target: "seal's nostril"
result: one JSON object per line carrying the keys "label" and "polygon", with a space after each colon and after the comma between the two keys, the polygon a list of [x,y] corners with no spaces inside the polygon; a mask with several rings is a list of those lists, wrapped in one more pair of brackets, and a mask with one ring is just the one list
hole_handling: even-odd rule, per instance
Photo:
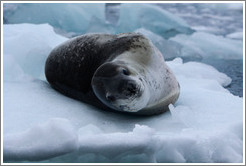
{"label": "seal's nostril", "polygon": [[112,95],[106,95],[106,98],[107,100],[112,102],[115,101],[116,98]]}

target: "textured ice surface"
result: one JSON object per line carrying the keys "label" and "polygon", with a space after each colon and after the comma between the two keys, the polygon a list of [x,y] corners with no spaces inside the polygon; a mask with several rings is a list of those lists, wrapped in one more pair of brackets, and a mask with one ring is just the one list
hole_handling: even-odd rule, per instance
{"label": "textured ice surface", "polygon": [[[180,57],[167,63],[176,75],[181,87],[180,97],[174,106],[170,105],[170,111],[157,116],[145,117],[133,116],[100,110],[62,95],[51,88],[40,72],[44,65],[44,61],[35,59],[47,57],[49,50],[66,39],[55,34],[47,24],[43,25],[20,24],[4,26],[4,76],[3,89],[3,149],[4,161],[27,162],[31,160],[46,162],[182,162],[243,162],[243,99],[233,95],[223,87],[231,83],[231,79],[211,66],[196,62],[183,63]],[[36,66],[28,67],[22,64],[30,64],[34,61]],[[41,70],[35,74],[31,71],[37,68]],[[34,52],[28,59],[26,55],[30,52]],[[37,48],[41,48],[45,52],[41,53]],[[35,39],[31,43],[29,39]]]}
{"label": "textured ice surface", "polygon": [[32,161],[44,159],[57,156],[71,152],[78,148],[78,136],[70,122],[68,120],[59,118],[54,118],[45,123],[39,124],[23,132],[11,135],[5,135],[3,139],[5,143],[4,150],[4,156],[5,160],[11,159],[13,155],[18,160],[28,160]]}

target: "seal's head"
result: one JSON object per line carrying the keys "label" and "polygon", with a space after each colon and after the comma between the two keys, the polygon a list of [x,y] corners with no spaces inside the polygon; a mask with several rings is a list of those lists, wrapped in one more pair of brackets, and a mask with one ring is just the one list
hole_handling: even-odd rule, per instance
{"label": "seal's head", "polygon": [[92,81],[92,86],[93,90],[96,95],[104,104],[113,109],[121,111],[132,112],[136,112],[140,110],[146,106],[148,100],[145,94],[146,88],[145,84],[143,80],[136,70],[128,65],[123,63],[115,62],[107,62],[99,67],[94,74]]}

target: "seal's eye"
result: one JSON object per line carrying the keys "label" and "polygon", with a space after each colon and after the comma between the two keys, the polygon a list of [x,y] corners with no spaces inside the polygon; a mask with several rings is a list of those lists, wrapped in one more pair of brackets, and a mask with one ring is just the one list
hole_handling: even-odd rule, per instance
{"label": "seal's eye", "polygon": [[126,75],[130,75],[130,72],[126,69],[122,69],[123,74]]}

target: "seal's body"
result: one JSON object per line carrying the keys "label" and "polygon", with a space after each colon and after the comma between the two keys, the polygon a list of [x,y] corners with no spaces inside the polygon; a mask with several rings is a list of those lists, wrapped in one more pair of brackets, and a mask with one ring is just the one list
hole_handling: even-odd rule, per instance
{"label": "seal's body", "polygon": [[146,38],[142,35],[137,33],[127,33],[118,35],[100,34],[88,34],[73,38],[53,49],[46,62],[45,70],[46,78],[53,88],[66,95],[98,107],[102,109],[107,109],[146,115],[151,115],[160,113],[168,110],[168,105],[175,102],[179,95],[179,85],[174,75],[166,64],[162,55],[156,47]]}

